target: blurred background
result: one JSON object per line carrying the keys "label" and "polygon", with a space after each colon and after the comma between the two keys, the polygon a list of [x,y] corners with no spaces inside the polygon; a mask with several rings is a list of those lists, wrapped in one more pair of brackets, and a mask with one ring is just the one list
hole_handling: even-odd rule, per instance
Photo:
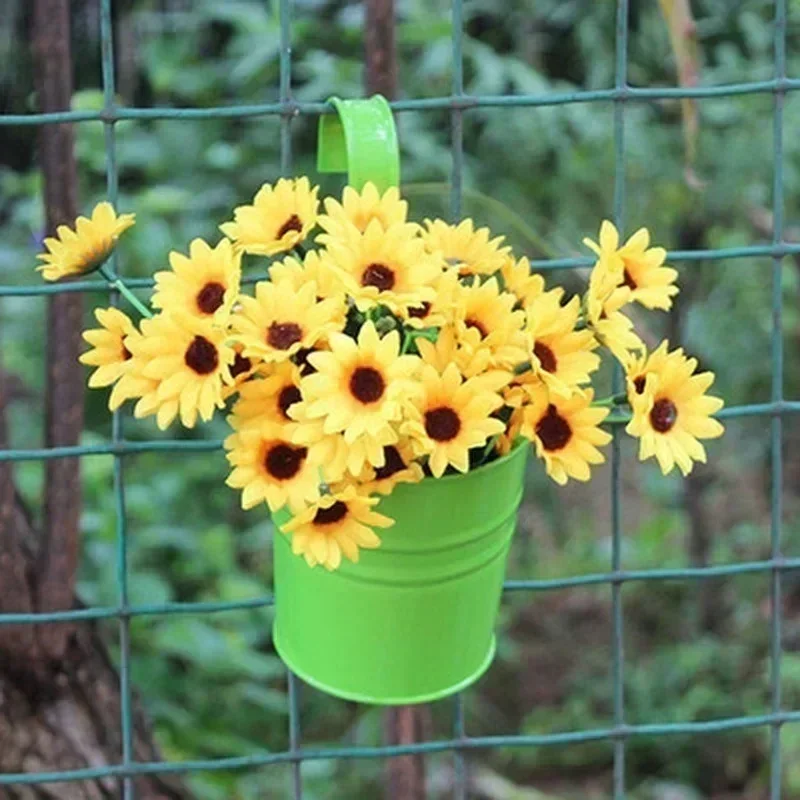
{"label": "blurred background", "polygon": [[[772,243],[773,94],[766,92],[699,100],[638,100],[625,105],[625,233],[647,225],[655,243],[682,252]],[[625,719],[632,724],[691,722],[769,713],[770,574],[765,571],[700,581],[628,582],[623,586]],[[613,213],[615,159],[612,103],[585,102],[546,107],[476,107],[464,113],[464,213],[507,237],[518,253],[543,260],[588,255],[580,242]],[[164,758],[178,760],[241,756],[288,747],[287,675],[271,644],[269,607],[212,615],[136,617],[131,622],[132,681]],[[263,597],[271,590],[271,526],[264,509],[243,513],[236,493],[223,486],[227,465],[221,452],[139,454],[126,458],[131,603],[234,601]],[[127,277],[149,277],[196,236],[215,239],[218,223],[280,173],[280,119],[274,115],[240,119],[122,121],[116,125],[121,211],[136,211],[138,224],[124,239],[118,264]],[[465,696],[468,734],[531,734],[603,728],[613,724],[611,588],[607,585],[505,594],[501,615],[498,658],[489,673]],[[709,447],[710,463],[685,480],[638,463],[632,441],[621,447],[623,567],[632,570],[761,561],[770,557],[770,418],[743,415],[727,420],[727,436]],[[209,107],[278,101],[280,31],[277,3],[239,0],[129,0],[113,3],[118,102],[131,107]],[[605,0],[465,0],[464,89],[470,95],[541,94],[612,88],[615,80],[615,3]],[[770,402],[771,260],[767,257],[681,260],[679,300],[670,314],[649,313],[636,319],[646,339],[681,343],[717,374],[716,390],[729,406]],[[774,78],[773,0],[695,0],[696,52],[683,3],[631,0],[627,79],[633,87],[673,87],[695,75],[704,87]],[[626,787],[633,800],[758,800],[769,796],[769,730],[750,728],[692,737],[633,737],[627,742]],[[591,484],[557,488],[533,462],[508,572],[511,578],[565,578],[610,570],[610,469],[598,469]],[[507,747],[470,753],[470,797],[492,800],[570,800],[612,797],[613,743],[602,741],[549,747]],[[364,93],[364,6],[343,0],[293,0],[292,95],[301,102]],[[0,125],[0,267],[3,285],[38,285],[33,267],[45,227],[35,128]],[[47,299],[38,296],[1,298],[2,344],[10,447],[43,446]],[[452,79],[450,3],[443,0],[396,0],[398,99],[448,96]],[[78,598],[88,606],[114,606],[118,599],[112,457],[82,459],[83,503]],[[448,214],[451,159],[448,111],[399,112],[403,184],[415,217]],[[303,747],[379,744],[388,733],[382,710],[339,701],[304,687],[301,697]],[[29,11],[26,0],[3,0],[0,16],[0,114],[36,112]],[[291,797],[291,764],[248,770],[191,773],[173,796],[213,800]],[[387,764],[376,759],[303,763],[304,797],[313,800],[384,797]],[[73,110],[102,108],[98,0],[72,1]],[[784,415],[783,552],[800,557],[800,419]],[[800,398],[800,258],[785,258],[782,287],[786,398]],[[789,571],[783,582],[783,708],[800,708],[800,581]],[[75,124],[81,212],[105,195],[104,125],[97,121]],[[786,241],[799,241],[800,105],[792,92],[786,94],[784,162]],[[26,460],[13,466],[14,484],[35,528],[41,523],[44,464]],[[292,122],[293,172],[315,178],[316,116],[300,116]],[[406,760],[425,775],[428,798],[453,796],[453,754]],[[784,726],[782,798],[800,798],[800,726]],[[124,420],[127,439],[224,437],[223,419],[193,431],[158,432],[151,420]],[[103,391],[86,394],[84,444],[106,443],[112,432]],[[453,702],[443,701],[415,713],[416,738],[450,738]],[[800,2],[790,0],[787,50],[789,77],[800,76]],[[574,270],[547,272],[548,281],[579,292],[586,275]],[[119,658],[118,627],[111,621],[96,626],[114,661]],[[324,191],[340,191],[341,178],[324,176]],[[89,294],[85,319],[107,296]],[[670,39],[670,22],[687,35]]]}

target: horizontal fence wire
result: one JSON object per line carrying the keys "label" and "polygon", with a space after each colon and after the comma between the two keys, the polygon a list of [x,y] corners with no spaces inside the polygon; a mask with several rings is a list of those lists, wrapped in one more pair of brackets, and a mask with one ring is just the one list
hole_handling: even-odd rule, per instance
{"label": "horizontal fence wire", "polygon": [[[463,91],[463,0],[452,0],[452,38],[453,78],[449,96],[392,101],[391,108],[397,113],[438,111],[449,112],[451,144],[450,212],[454,219],[461,215],[464,157],[463,114],[477,108],[540,108],[582,103],[613,103],[615,152],[614,218],[621,226],[624,210],[625,109],[629,103],[689,99],[719,99],[751,95],[773,95],[774,156],[773,197],[774,230],[772,242],[740,247],[668,252],[669,261],[677,263],[726,261],[733,267],[744,259],[769,259],[772,281],[771,386],[770,401],[726,408],[717,416],[728,419],[758,417],[769,419],[772,475],[770,554],[769,559],[703,567],[626,570],[623,565],[618,436],[612,446],[612,558],[609,572],[504,582],[505,593],[554,591],[609,586],[612,594],[612,652],[613,724],[608,727],[532,735],[468,736],[465,725],[463,695],[455,699],[451,738],[397,746],[304,748],[301,737],[301,682],[293,674],[288,677],[289,749],[241,757],[143,763],[135,761],[132,750],[129,624],[136,617],[266,611],[275,604],[271,594],[233,602],[130,604],[128,598],[127,535],[123,467],[126,457],[153,452],[194,454],[221,450],[221,440],[169,439],[134,441],[125,439],[121,414],[114,414],[111,442],[64,447],[0,450],[0,461],[15,462],[107,455],[113,457],[117,540],[118,605],[39,613],[0,613],[0,626],[118,619],[121,645],[121,763],[66,771],[0,775],[0,785],[49,783],[110,778],[120,779],[124,800],[135,800],[135,776],[256,768],[280,764],[292,764],[291,789],[295,800],[303,796],[301,762],[384,758],[416,754],[452,753],[455,759],[455,799],[467,800],[469,793],[466,753],[494,748],[541,747],[608,741],[613,745],[613,792],[615,800],[626,797],[625,746],[629,739],[659,736],[695,736],[757,728],[770,729],[770,799],[775,800],[781,795],[781,726],[800,722],[800,712],[781,708],[782,582],[785,573],[800,569],[800,558],[784,558],[781,547],[782,428],[784,416],[800,413],[800,401],[784,398],[781,299],[783,258],[800,255],[800,243],[784,242],[783,199],[783,110],[787,95],[800,89],[800,80],[786,77],[786,0],[775,0],[774,79],[714,86],[676,87],[634,87],[627,85],[628,0],[617,0],[615,86],[610,89],[513,95],[472,96]],[[707,580],[761,574],[770,576],[770,714],[674,724],[626,724],[624,710],[624,628],[621,593],[625,583]],[[115,204],[119,190],[114,141],[116,123],[128,120],[197,120],[280,116],[281,174],[291,174],[291,122],[299,115],[319,116],[335,111],[328,102],[297,102],[291,95],[291,0],[279,0],[280,28],[279,101],[270,103],[206,108],[134,108],[117,105],[115,97],[111,0],[101,0],[100,13],[103,106],[102,110],[0,115],[0,126],[33,126],[64,123],[100,122],[104,124],[108,196]],[[0,298],[49,296],[61,292],[110,292],[114,302],[116,290],[106,281],[86,280],[61,284],[20,286],[0,285]],[[530,261],[537,270],[589,268],[594,260],[585,256]],[[152,278],[125,279],[130,288],[146,290],[153,286]],[[613,414],[609,421],[616,432],[628,420]]]}

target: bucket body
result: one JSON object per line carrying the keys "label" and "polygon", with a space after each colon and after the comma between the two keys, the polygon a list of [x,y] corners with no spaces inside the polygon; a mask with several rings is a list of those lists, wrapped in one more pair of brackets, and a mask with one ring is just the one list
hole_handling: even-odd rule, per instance
{"label": "bucket body", "polygon": [[[527,447],[519,445],[506,456],[472,472],[399,486],[375,508],[395,520],[393,527],[378,531],[383,543],[377,550],[361,550],[358,564],[344,560],[333,573],[321,567],[310,568],[302,557],[292,554],[290,538],[276,530],[274,543],[276,616],[273,637],[277,651],[289,668],[308,683],[335,696],[360,702],[389,705],[427,702],[455,693],[475,681],[490,665],[495,651],[494,628],[501,595],[507,555],[523,490]],[[276,527],[288,520],[287,512],[275,514]]]}

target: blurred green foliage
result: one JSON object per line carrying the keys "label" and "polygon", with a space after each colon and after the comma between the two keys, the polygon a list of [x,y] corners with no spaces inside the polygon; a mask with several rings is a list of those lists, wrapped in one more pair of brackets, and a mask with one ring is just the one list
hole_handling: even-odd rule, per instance
{"label": "blurred green foliage", "polygon": [[[475,108],[464,114],[466,210],[533,258],[583,255],[579,242],[611,214],[615,170],[611,103],[576,103],[547,108]],[[768,711],[768,577],[760,574],[710,583],[632,583],[625,586],[626,719],[638,723],[683,722]],[[203,616],[137,617],[132,624],[133,678],[153,718],[165,756],[174,759],[232,756],[288,747],[286,674],[271,645],[269,609]],[[709,249],[771,242],[772,95],[764,94],[702,101],[696,172],[706,184],[701,191],[686,186],[679,103],[638,101],[625,107],[626,231],[648,225],[655,241],[672,249]],[[262,598],[271,588],[271,532],[265,511],[242,512],[226,486],[223,454],[141,454],[125,462],[131,603]],[[122,210],[137,212],[138,224],[121,247],[120,265],[126,275],[149,276],[195,236],[216,237],[216,225],[279,171],[279,120],[273,117],[192,121],[124,121],[115,127]],[[468,732],[513,734],[606,727],[611,719],[609,590],[597,588],[506,597],[498,663],[468,699]],[[279,41],[278,3],[130,0],[114,5],[120,102],[132,106],[209,107],[277,100]],[[732,420],[725,440],[711,448],[713,464],[690,485],[637,465],[633,446],[624,446],[625,567],[682,566],[702,560],[720,564],[768,557],[768,420]],[[465,87],[469,94],[539,93],[608,88],[614,83],[614,3],[582,0],[466,0]],[[718,376],[718,389],[730,405],[768,401],[770,393],[771,261],[763,258],[679,263],[683,295],[674,314],[641,317],[647,336],[679,338]],[[700,738],[638,737],[628,741],[627,785],[637,800],[766,797],[769,743],[763,729]],[[610,552],[607,477],[601,470],[593,486],[557,490],[534,468],[509,571],[512,576],[558,577],[608,570]],[[606,742],[562,748],[502,749],[474,754],[475,797],[546,799],[610,797],[612,746]],[[292,33],[293,95],[303,101],[362,94],[363,7],[343,0],[295,0]],[[710,85],[772,78],[772,1],[696,0],[702,83]],[[42,232],[43,216],[32,129],[0,127],[0,268],[4,284],[36,284],[32,266]],[[11,414],[14,447],[41,444],[45,300],[7,297],[2,302],[3,367],[20,380]],[[452,82],[449,4],[443,0],[397,0],[399,69],[402,97],[447,96]],[[90,606],[117,602],[116,534],[110,458],[85,459],[81,596]],[[398,115],[405,183],[417,214],[446,213],[450,162],[448,113],[435,111]],[[381,713],[308,691],[302,696],[303,742],[376,744],[381,740]],[[636,86],[672,86],[677,82],[667,31],[656,2],[632,0],[628,81]],[[0,108],[16,114],[36,110],[24,27],[30,12],[23,0],[9,0],[0,32]],[[380,797],[381,762],[314,762],[303,765],[305,796],[312,800]],[[289,796],[288,766],[246,772],[195,774],[189,778],[199,800],[251,800]],[[95,2],[74,3],[75,109],[102,107]],[[783,290],[787,397],[800,395],[800,270],[787,260]],[[83,209],[104,195],[106,162],[102,124],[76,125]],[[791,93],[786,104],[784,175],[788,238],[800,238],[795,228],[800,184],[800,105]],[[798,589],[790,578],[785,595],[783,685],[786,708],[800,704]],[[786,553],[798,555],[798,425],[787,422]],[[299,116],[291,125],[295,172],[314,174],[316,119]],[[785,726],[783,734],[786,798],[800,798],[800,728]],[[103,441],[111,434],[103,393],[88,394],[85,442]],[[43,467],[26,462],[15,469],[20,491],[37,515]],[[427,758],[432,797],[450,796],[450,758]],[[789,51],[789,75],[800,68],[800,3],[792,0]],[[432,736],[449,736],[451,706],[443,702],[431,708]],[[165,437],[224,437],[224,421],[196,431],[170,430]],[[154,424],[125,419],[128,438],[156,438]],[[548,277],[576,290],[584,275],[552,272]],[[322,187],[335,192],[337,180],[327,176]],[[87,310],[106,298],[86,299]]]}

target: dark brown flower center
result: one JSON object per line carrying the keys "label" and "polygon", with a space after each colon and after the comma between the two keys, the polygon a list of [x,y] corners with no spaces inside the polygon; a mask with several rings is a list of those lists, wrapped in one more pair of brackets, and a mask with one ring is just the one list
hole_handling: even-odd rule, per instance
{"label": "dark brown flower center", "polygon": [[217,349],[214,344],[207,339],[201,336],[196,336],[186,350],[184,358],[185,364],[199,375],[207,375],[213,372],[217,368],[219,361]]}
{"label": "dark brown flower center", "polygon": [[633,383],[637,394],[641,394],[644,392],[646,381],[646,375],[641,375],[634,379]]}
{"label": "dark brown flower center", "polygon": [[395,284],[395,272],[384,264],[376,263],[371,263],[365,270],[362,276],[361,281],[362,286],[374,286],[380,291],[387,291],[392,289]]}
{"label": "dark brown flower center", "polygon": [[294,359],[295,363],[300,367],[301,376],[306,376],[314,373],[317,371],[308,360],[308,356],[317,351],[313,348],[300,348],[296,353]]}
{"label": "dark brown flower center", "polygon": [[223,285],[217,282],[210,282],[205,284],[196,296],[196,304],[201,313],[208,314],[212,314],[223,304],[225,289]]}
{"label": "dark brown flower center", "polygon": [[549,346],[541,342],[536,342],[534,346],[534,354],[538,359],[543,370],[552,373],[556,372],[558,363],[555,354]]}
{"label": "dark brown flower center", "polygon": [[450,407],[443,406],[426,412],[425,417],[425,429],[428,436],[436,441],[449,441],[457,436],[461,428],[461,422],[457,413]]}
{"label": "dark brown flower center", "polygon": [[536,430],[536,434],[541,441],[544,448],[549,451],[557,451],[563,449],[568,443],[572,436],[572,431],[568,421],[559,415],[555,405],[550,404],[544,417],[537,423]]}
{"label": "dark brown flower center", "polygon": [[302,399],[301,393],[299,388],[293,385],[290,385],[283,388],[279,394],[277,404],[282,414],[285,419],[290,419],[288,412],[289,407],[298,402]]}
{"label": "dark brown flower center", "polygon": [[272,347],[279,350],[286,350],[302,339],[302,330],[300,326],[293,322],[282,322],[284,323],[273,322],[269,327],[267,333],[267,343]]}
{"label": "dark brown flower center", "polygon": [[390,445],[383,448],[383,452],[385,460],[384,466],[375,469],[375,477],[379,480],[384,480],[405,469],[406,465],[398,450],[395,446]]}
{"label": "dark brown flower center", "polygon": [[308,450],[304,447],[294,447],[285,443],[272,444],[265,455],[264,462],[264,468],[271,477],[280,480],[289,480],[295,477],[301,469]]}
{"label": "dark brown flower center", "polygon": [[481,334],[481,338],[485,338],[488,334],[488,332],[484,325],[479,321],[474,318],[467,318],[465,321],[466,326],[476,329]]}
{"label": "dark brown flower center", "polygon": [[231,377],[236,378],[236,377],[249,371],[252,367],[252,363],[250,359],[244,356],[239,353],[235,353],[234,360],[230,368]]}
{"label": "dark brown flower center", "polygon": [[662,433],[666,433],[673,428],[676,423],[678,415],[678,410],[674,403],[670,400],[666,398],[661,398],[655,402],[650,413],[650,419],[653,429],[657,432]]}
{"label": "dark brown flower center", "polygon": [[623,273],[623,284],[633,290],[637,289],[637,284],[636,282],[626,267]]}
{"label": "dark brown flower center", "polygon": [[428,302],[424,302],[419,306],[409,308],[408,311],[409,316],[415,318],[422,318],[426,317],[429,313],[432,305]]}
{"label": "dark brown flower center", "polygon": [[333,524],[343,519],[348,514],[348,508],[347,504],[341,501],[337,501],[328,508],[318,508],[314,517],[313,523],[317,525],[324,525]]}
{"label": "dark brown flower center", "polygon": [[385,382],[380,372],[372,367],[366,367],[362,366],[355,369],[351,376],[349,384],[350,390],[353,396],[361,402],[365,404],[373,403],[379,400],[383,395],[385,388]]}
{"label": "dark brown flower center", "polygon": [[291,231],[301,232],[303,227],[301,220],[297,214],[292,214],[283,224],[279,229],[276,236],[277,239],[281,239],[285,234]]}

